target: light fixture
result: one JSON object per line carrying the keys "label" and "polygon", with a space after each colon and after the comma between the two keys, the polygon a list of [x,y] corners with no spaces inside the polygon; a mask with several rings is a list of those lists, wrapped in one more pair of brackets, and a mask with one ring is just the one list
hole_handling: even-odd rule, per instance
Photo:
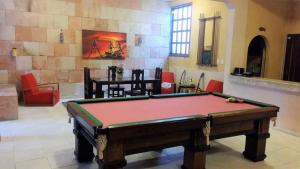
{"label": "light fixture", "polygon": [[17,48],[12,48],[11,53],[12,56],[16,57],[17,55]]}
{"label": "light fixture", "polygon": [[62,28],[60,34],[60,40],[59,38],[60,43],[64,43],[64,36]]}

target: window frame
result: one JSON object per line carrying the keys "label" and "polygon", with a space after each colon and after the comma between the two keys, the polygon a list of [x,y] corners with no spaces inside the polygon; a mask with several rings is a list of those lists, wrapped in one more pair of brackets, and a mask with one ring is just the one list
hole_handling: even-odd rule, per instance
{"label": "window frame", "polygon": [[[171,26],[170,41],[169,48],[170,46],[169,56],[172,57],[188,57],[190,56],[191,40],[192,27],[193,9],[193,3],[191,2],[192,3],[187,3],[175,6],[174,5],[171,9]],[[190,6],[191,8],[191,16],[189,17],[183,18],[183,17],[179,19],[174,19],[173,11],[181,8],[188,7]],[[183,44],[188,45],[187,54],[183,54],[173,53],[173,45],[176,44]],[[189,33],[189,36],[186,36],[186,40],[190,40],[189,41],[183,42],[173,42],[173,33],[180,33],[178,32],[183,33],[181,32]],[[174,26],[174,22],[178,22],[179,21],[187,21],[186,27],[187,25],[188,27],[188,21],[190,21],[190,27],[185,30],[180,30],[174,31],[173,26]],[[181,36],[181,41],[182,39],[182,34]],[[177,46],[176,49],[177,51]]]}

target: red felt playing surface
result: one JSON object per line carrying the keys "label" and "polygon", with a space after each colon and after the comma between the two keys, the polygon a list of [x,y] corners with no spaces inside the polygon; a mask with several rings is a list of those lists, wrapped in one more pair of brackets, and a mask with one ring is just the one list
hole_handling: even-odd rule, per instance
{"label": "red felt playing surface", "polygon": [[211,113],[229,111],[242,110],[246,109],[257,108],[257,106],[249,104],[243,103],[229,103],[223,98],[211,95],[207,95],[205,96],[176,97],[174,98],[152,99],[140,100],[125,101],[115,102],[110,102],[87,104],[82,104],[81,106],[102,122],[104,128],[110,125],[115,124],[146,121],[151,120],[155,120],[168,118],[181,117],[195,115],[207,115]]}

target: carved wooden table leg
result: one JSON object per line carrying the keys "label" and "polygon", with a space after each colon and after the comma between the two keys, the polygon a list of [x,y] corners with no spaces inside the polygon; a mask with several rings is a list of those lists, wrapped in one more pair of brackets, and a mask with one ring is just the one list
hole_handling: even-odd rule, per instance
{"label": "carved wooden table leg", "polygon": [[75,149],[74,153],[76,157],[76,159],[80,162],[89,162],[93,160],[94,158],[93,148],[92,143],[91,145],[83,135],[80,131],[79,133],[80,128],[76,121],[74,119],[74,123],[75,129],[74,128],[75,140]]}
{"label": "carved wooden table leg", "polygon": [[207,125],[203,130],[197,130],[193,131],[192,136],[192,138],[189,145],[187,146],[185,146],[184,153],[184,162],[182,166],[182,169],[205,169],[206,159],[206,152],[209,148],[209,139],[210,129],[210,125],[208,122]]}
{"label": "carved wooden table leg", "polygon": [[106,140],[105,139],[107,138],[102,138],[98,139],[98,154],[96,159],[100,169],[120,169],[126,166],[127,162],[125,159],[124,153],[123,150],[123,143],[120,141],[113,142],[109,142]]}
{"label": "carved wooden table leg", "polygon": [[255,162],[259,161],[263,161],[266,157],[265,151],[266,145],[266,139],[270,137],[269,130],[270,119],[265,119],[257,121],[257,132],[253,134],[246,135],[246,141],[245,150],[243,153],[244,157],[250,160]]}

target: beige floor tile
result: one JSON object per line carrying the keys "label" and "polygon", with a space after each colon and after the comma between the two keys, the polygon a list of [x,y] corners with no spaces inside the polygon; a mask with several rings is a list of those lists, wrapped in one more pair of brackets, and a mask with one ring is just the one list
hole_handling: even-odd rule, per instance
{"label": "beige floor tile", "polygon": [[45,158],[40,158],[38,159],[32,160],[16,163],[16,169],[51,169],[50,165],[47,159]]}
{"label": "beige floor tile", "polygon": [[72,165],[68,166],[59,168],[57,169],[98,169],[98,165],[94,162],[95,163],[81,164]]}
{"label": "beige floor tile", "polygon": [[[24,107],[20,106],[20,119],[16,121],[0,122],[0,128],[2,136],[2,142],[0,142],[0,169],[98,169],[96,162],[85,164],[78,164],[75,160],[74,154],[73,154],[75,142],[74,136],[72,132],[72,125],[67,123],[68,117],[66,109],[60,104],[53,107]],[[207,152],[207,169],[251,169],[255,168],[260,169],[300,169],[300,138],[279,131],[275,129],[270,129],[271,137],[267,142],[267,150],[266,148],[267,159],[262,162],[254,163],[245,159],[242,155],[245,144],[245,136],[235,137],[212,141],[211,144],[211,150]],[[124,169],[179,169],[182,164],[183,158],[183,147],[176,147],[160,151],[156,151],[132,155],[126,157],[128,164]]]}
{"label": "beige floor tile", "polygon": [[50,164],[51,168],[55,169],[57,168],[70,166],[76,164],[78,164],[77,163],[73,154],[74,150],[72,149],[66,149],[68,150],[63,150],[52,153],[47,155],[47,158]]}
{"label": "beige floor tile", "polygon": [[29,149],[31,150],[21,151],[14,151],[14,159],[15,163],[27,161],[36,159],[43,158],[44,156],[44,155],[41,149]]}
{"label": "beige floor tile", "polygon": [[14,142],[14,150],[17,151],[29,151],[33,149],[35,150],[37,149],[41,149],[42,147],[41,141],[38,137],[32,136],[25,136],[21,137],[20,136],[16,137],[16,138]]}
{"label": "beige floor tile", "polygon": [[[0,169],[14,169],[14,159],[13,152],[0,152]],[[0,143],[1,145],[1,141]]]}
{"label": "beige floor tile", "polygon": [[[292,162],[298,161],[300,158],[300,153],[292,149],[288,148],[284,148],[277,151],[275,151],[268,155],[269,156],[265,159],[265,163],[266,163],[271,166],[281,166],[286,165]],[[300,169],[300,166],[299,167]]]}
{"label": "beige floor tile", "polygon": [[13,163],[7,163],[1,164],[0,162],[0,169],[15,169],[15,164]]}
{"label": "beige floor tile", "polygon": [[13,144],[14,146],[13,142],[5,141],[7,140],[2,140],[0,144],[0,153],[13,152],[14,149]]}

